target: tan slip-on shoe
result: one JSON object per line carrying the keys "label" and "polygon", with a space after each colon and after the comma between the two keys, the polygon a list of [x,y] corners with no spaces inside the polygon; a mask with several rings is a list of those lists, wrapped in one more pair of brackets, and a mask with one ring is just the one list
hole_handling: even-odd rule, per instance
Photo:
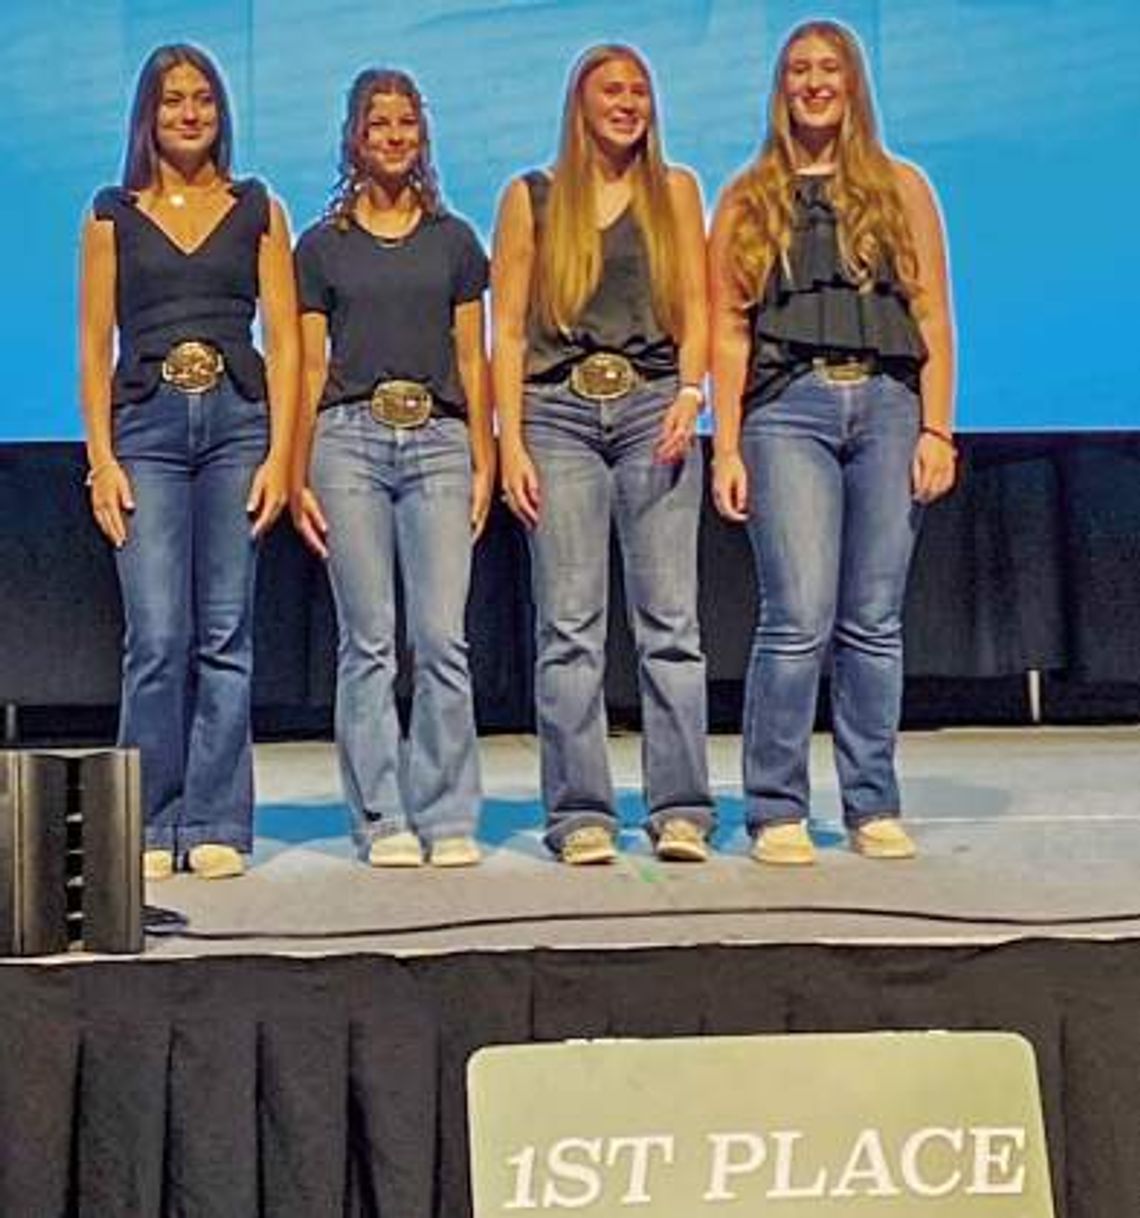
{"label": "tan slip-on shoe", "polygon": [[560,858],[563,863],[572,866],[607,864],[613,862],[618,856],[612,835],[608,830],[600,826],[594,825],[573,830],[565,837],[560,849]]}
{"label": "tan slip-on shoe", "polygon": [[917,846],[896,817],[882,817],[863,822],[850,831],[849,838],[853,850],[864,857],[877,860],[900,860],[914,858],[917,854]]}
{"label": "tan slip-on shoe", "polygon": [[373,867],[404,868],[420,867],[424,861],[422,845],[418,837],[410,831],[405,830],[396,833],[374,838],[369,845],[368,862]]}
{"label": "tan slip-on shoe", "polygon": [[815,848],[808,833],[806,823],[802,821],[775,823],[759,830],[750,857],[759,862],[779,866],[806,866],[814,864],[816,860]]}
{"label": "tan slip-on shoe", "polygon": [[245,862],[241,853],[232,846],[220,844],[205,843],[191,848],[187,857],[189,870],[201,879],[216,880],[241,876],[245,870]]}
{"label": "tan slip-on shoe", "polygon": [[674,817],[665,821],[654,844],[655,855],[663,861],[692,862],[705,862],[709,858],[710,850],[705,834],[697,824],[682,817]]}

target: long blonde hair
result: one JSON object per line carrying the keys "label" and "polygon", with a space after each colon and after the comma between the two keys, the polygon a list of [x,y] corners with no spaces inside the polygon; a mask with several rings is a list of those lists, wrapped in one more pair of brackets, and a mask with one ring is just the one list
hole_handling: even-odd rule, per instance
{"label": "long blonde hair", "polygon": [[789,276],[796,175],[792,126],[785,94],[785,80],[790,50],[801,39],[815,35],[827,41],[841,58],[846,82],[847,102],[836,140],[836,170],[828,185],[828,197],[836,215],[839,252],[844,272],[862,288],[869,289],[878,273],[892,269],[907,296],[914,302],[919,294],[917,256],[891,163],[879,137],[870,82],[857,36],[839,23],[824,19],[801,23],[787,37],[777,58],[769,105],[769,128],[757,159],[730,187],[730,201],[735,206],[736,220],[730,246],[731,266],[748,301],[758,301],[777,261]]}
{"label": "long blonde hair", "polygon": [[598,287],[603,267],[602,241],[597,222],[593,167],[597,153],[584,121],[583,104],[584,83],[593,71],[614,60],[627,60],[637,67],[648,85],[651,110],[647,129],[631,164],[631,209],[647,249],[654,310],[660,325],[675,338],[680,338],[683,322],[681,282],[676,253],[675,216],[657,122],[657,106],[648,64],[632,47],[608,43],[585,50],[570,74],[563,112],[560,144],[535,260],[534,293],[536,310],[543,325],[550,330],[567,330],[573,326]]}

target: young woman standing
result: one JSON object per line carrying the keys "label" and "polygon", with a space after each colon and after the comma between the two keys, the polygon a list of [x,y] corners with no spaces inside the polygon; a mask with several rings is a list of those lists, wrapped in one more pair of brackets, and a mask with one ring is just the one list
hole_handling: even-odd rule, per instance
{"label": "young woman standing", "polygon": [[510,184],[501,203],[493,256],[494,378],[505,499],[529,531],[537,645],[536,698],[548,847],[567,864],[611,862],[618,822],[607,756],[603,689],[611,526],[616,524],[639,665],[647,826],[660,858],[703,861],[714,817],[705,759],[706,710],[705,669],[696,610],[696,547],[702,485],[701,454],[692,437],[702,404],[707,338],[703,212],[693,175],[664,162],[649,68],[639,54],[627,46],[605,45],[584,52],[569,77],[558,157],[550,172],[531,172]]}
{"label": "young woman standing", "polygon": [[[119,744],[140,750],[145,821],[144,871],[148,879],[164,879],[182,862],[203,879],[239,875],[252,844],[253,797],[250,728],[254,572],[258,542],[288,501],[289,455],[299,373],[296,304],[287,225],[281,208],[256,179],[235,180],[231,173],[232,124],[222,77],[207,55],[191,45],[156,48],[142,68],[134,100],[122,185],[99,191],[83,231],[80,300],[80,366],[92,505],[96,521],[115,548],[126,623]],[[265,361],[252,345],[251,322],[260,308],[265,336]]]}
{"label": "young woman standing", "polygon": [[888,155],[879,140],[867,74],[855,36],[832,21],[811,21],[795,29],[780,50],[769,107],[769,132],[755,163],[730,185],[719,202],[711,239],[712,345],[715,398],[714,497],[722,515],[747,524],[756,565],[760,609],[746,681],[743,757],[747,825],[755,839],[753,856],[764,863],[810,864],[808,754],[821,667],[829,651],[834,737],[843,811],[853,847],[867,858],[910,858],[916,847],[901,825],[895,754],[903,678],[901,615],[907,570],[923,506],[953,484],[956,453],[952,432],[954,344],[942,223],[933,191],[917,169]]}
{"label": "young woman standing", "polygon": [[[349,91],[341,148],[341,177],[327,218],[303,234],[296,255],[301,300],[305,398],[296,452],[294,522],[315,552],[327,557],[338,618],[337,748],[358,842],[372,866],[417,867],[427,858],[435,866],[466,866],[480,861],[475,831],[480,801],[478,754],[464,623],[473,544],[485,526],[495,474],[482,303],[488,272],[486,257],[469,225],[444,208],[435,174],[424,103],[414,82],[404,72],[373,68],[360,73]],[[414,690],[406,753],[402,747],[394,691],[396,668],[395,584],[397,565],[402,573],[408,635],[414,655]]]}

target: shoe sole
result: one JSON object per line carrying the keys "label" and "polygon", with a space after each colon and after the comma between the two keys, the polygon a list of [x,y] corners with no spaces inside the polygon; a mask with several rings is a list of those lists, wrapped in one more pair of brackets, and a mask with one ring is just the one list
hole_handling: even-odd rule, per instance
{"label": "shoe sole", "polygon": [[616,850],[610,847],[599,847],[576,851],[570,855],[564,854],[560,857],[562,863],[569,866],[595,866],[615,862],[617,855]]}
{"label": "shoe sole", "polygon": [[862,857],[877,861],[903,861],[916,858],[918,851],[912,843],[905,846],[875,843],[868,843],[860,839],[856,835],[852,835],[850,839],[851,848],[854,852]]}
{"label": "shoe sole", "polygon": [[699,863],[706,862],[709,857],[708,849],[697,843],[681,842],[663,844],[659,842],[655,848],[656,857],[662,861]]}
{"label": "shoe sole", "polygon": [[815,865],[816,857],[814,850],[795,850],[787,848],[774,849],[757,846],[749,854],[754,861],[768,865],[783,867],[805,867]]}
{"label": "shoe sole", "polygon": [[440,857],[430,857],[429,862],[432,867],[443,869],[455,869],[476,866],[481,862],[481,856],[477,854],[471,856],[455,857],[444,856]]}

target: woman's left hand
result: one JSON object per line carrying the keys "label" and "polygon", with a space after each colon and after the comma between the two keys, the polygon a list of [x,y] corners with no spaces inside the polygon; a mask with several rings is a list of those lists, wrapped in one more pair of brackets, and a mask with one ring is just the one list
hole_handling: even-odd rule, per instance
{"label": "woman's left hand", "polygon": [[493,466],[481,467],[476,466],[472,472],[470,524],[473,541],[478,539],[483,532],[487,522],[495,486],[495,471]]}
{"label": "woman's left hand", "polygon": [[692,442],[701,405],[699,398],[690,392],[682,391],[667,410],[662,423],[660,436],[654,450],[654,460],[660,463],[672,464],[683,460],[687,454]]}
{"label": "woman's left hand", "polygon": [[957,468],[957,449],[953,441],[935,433],[925,431],[920,434],[912,464],[912,492],[914,500],[923,504],[930,503],[947,493],[954,485]]}
{"label": "woman's left hand", "polygon": [[250,536],[257,538],[263,535],[275,522],[289,501],[289,477],[288,462],[271,455],[255,472],[246,506],[247,513],[254,518]]}

